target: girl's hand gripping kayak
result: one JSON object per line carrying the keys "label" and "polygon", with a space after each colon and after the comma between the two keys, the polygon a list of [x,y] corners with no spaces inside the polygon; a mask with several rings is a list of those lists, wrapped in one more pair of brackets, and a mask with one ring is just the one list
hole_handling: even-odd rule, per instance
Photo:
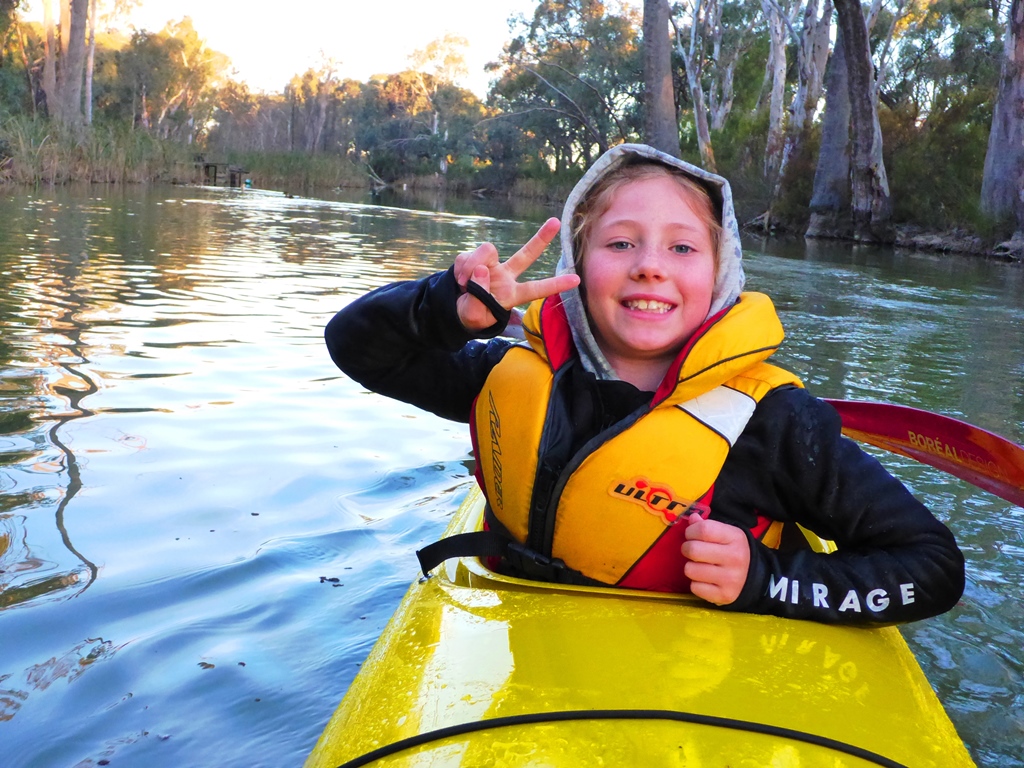
{"label": "girl's hand gripping kayak", "polygon": [[747,535],[740,528],[718,521],[704,519],[694,512],[688,518],[688,525],[685,531],[686,541],[681,545],[682,553],[688,560],[684,567],[684,573],[691,581],[691,593],[716,605],[727,605],[733,603],[739,596],[746,581],[751,556]]}
{"label": "girl's hand gripping kayak", "polygon": [[458,298],[457,308],[459,319],[468,331],[477,332],[490,328],[498,321],[483,302],[465,291],[470,280],[489,293],[503,307],[508,310],[522,304],[568,290],[580,284],[578,275],[563,275],[536,280],[518,281],[519,276],[532,265],[558,233],[560,226],[558,219],[552,218],[543,224],[534,236],[510,258],[501,263],[497,250],[492,243],[484,243],[472,251],[459,254],[454,262],[454,274],[463,294]]}

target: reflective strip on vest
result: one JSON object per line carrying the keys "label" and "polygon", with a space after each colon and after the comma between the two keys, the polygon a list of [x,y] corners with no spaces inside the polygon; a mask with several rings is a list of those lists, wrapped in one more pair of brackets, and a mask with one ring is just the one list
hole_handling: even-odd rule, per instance
{"label": "reflective strip on vest", "polygon": [[757,402],[754,398],[747,394],[725,386],[719,386],[704,394],[676,406],[685,411],[727,440],[730,446],[734,445],[756,408]]}

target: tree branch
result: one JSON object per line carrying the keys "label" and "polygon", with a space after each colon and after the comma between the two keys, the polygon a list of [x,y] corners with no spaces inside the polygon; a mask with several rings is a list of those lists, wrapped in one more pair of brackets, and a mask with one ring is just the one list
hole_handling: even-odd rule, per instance
{"label": "tree branch", "polygon": [[604,95],[598,88],[569,70],[557,64],[551,62],[541,61],[539,63],[556,68],[574,79],[594,92],[601,101],[607,113],[615,123],[619,133],[620,137],[624,139],[626,135],[620,120]]}
{"label": "tree branch", "polygon": [[519,65],[539,79],[556,93],[560,95],[574,107],[578,114],[577,119],[594,137],[598,144],[603,147],[605,143],[600,134],[588,121],[584,112],[575,101],[545,78],[540,73],[524,64],[520,63]]}

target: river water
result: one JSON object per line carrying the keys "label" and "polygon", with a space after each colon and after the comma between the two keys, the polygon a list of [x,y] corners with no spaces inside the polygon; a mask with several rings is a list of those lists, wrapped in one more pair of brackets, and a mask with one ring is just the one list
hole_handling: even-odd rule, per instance
{"label": "river water", "polygon": [[[373,286],[446,268],[455,253],[489,239],[506,255],[531,235],[546,211],[454,213],[292,197],[270,192],[172,187],[0,191],[0,760],[5,768],[62,766],[299,765],[417,570],[414,549],[438,536],[470,484],[470,442],[467,429],[367,392],[334,369],[322,343],[322,326],[338,308]],[[790,338],[777,360],[796,371],[820,396],[897,402],[956,416],[1024,444],[1024,268],[1000,263],[823,244],[750,242],[746,259],[748,286],[773,295]],[[968,559],[968,590],[954,612],[904,628],[904,634],[978,764],[988,766],[1024,766],[1024,510],[911,461],[886,455],[886,464],[953,529]]]}

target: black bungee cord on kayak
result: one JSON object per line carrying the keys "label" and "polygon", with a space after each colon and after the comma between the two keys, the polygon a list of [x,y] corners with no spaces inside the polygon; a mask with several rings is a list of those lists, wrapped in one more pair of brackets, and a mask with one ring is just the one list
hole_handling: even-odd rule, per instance
{"label": "black bungee cord on kayak", "polygon": [[575,710],[525,714],[480,720],[434,730],[394,742],[341,764],[338,768],[358,768],[403,751],[444,739],[482,731],[518,725],[585,720],[663,720],[727,728],[783,738],[819,746],[887,768],[907,768],[905,765],[868,750],[829,738],[787,728],[748,721],[672,710],[647,709],[602,709],[598,710]]}

